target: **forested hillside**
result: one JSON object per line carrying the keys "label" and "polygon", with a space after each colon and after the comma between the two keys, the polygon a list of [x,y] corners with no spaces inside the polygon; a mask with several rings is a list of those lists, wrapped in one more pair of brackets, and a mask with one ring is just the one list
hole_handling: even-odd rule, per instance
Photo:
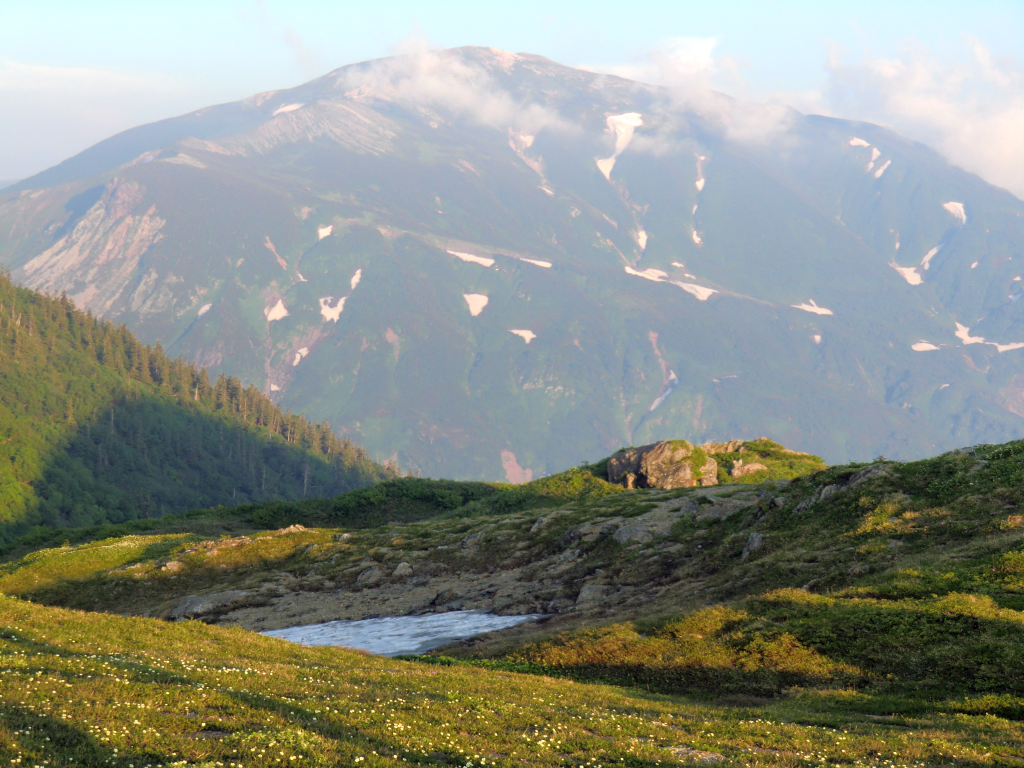
{"label": "forested hillside", "polygon": [[0,540],[21,534],[33,525],[68,526],[116,522],[220,504],[333,495],[377,481],[394,474],[371,461],[363,450],[335,436],[327,422],[317,424],[282,410],[254,387],[244,387],[237,379],[221,376],[211,383],[204,368],[168,356],[160,348],[142,344],[127,329],[79,311],[66,297],[50,297],[17,287],[6,273],[0,275]]}

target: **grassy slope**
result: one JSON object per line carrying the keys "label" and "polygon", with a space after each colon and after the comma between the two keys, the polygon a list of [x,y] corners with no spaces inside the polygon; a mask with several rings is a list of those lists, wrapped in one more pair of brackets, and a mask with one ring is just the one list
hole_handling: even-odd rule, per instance
{"label": "grassy slope", "polygon": [[628,765],[637,767],[696,763],[724,755],[721,765],[804,766],[808,765],[969,766],[1012,764],[1009,756],[1023,757],[1024,730],[1019,722],[990,714],[990,701],[976,697],[940,699],[921,704],[911,713],[893,713],[892,700],[850,691],[795,690],[780,700],[673,697],[499,671],[388,660],[338,649],[301,647],[239,630],[72,612],[0,597],[0,759],[4,764],[142,767],[170,765],[241,766],[427,765],[566,766]]}

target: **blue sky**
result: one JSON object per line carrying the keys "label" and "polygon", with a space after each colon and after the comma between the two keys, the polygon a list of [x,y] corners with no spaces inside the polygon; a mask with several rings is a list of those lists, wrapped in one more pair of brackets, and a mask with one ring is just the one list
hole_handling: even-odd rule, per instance
{"label": "blue sky", "polygon": [[[961,157],[976,129],[956,122],[956,113],[976,113],[997,136],[1011,136],[1018,124],[1024,131],[1021,67],[1024,60],[1024,2],[826,2],[742,2],[622,2],[517,0],[506,3],[456,2],[342,2],[308,1],[132,3],[107,0],[80,2],[9,0],[0,4],[0,180],[31,175],[119,130],[214,103],[238,99],[255,92],[291,86],[341,65],[391,54],[412,34],[439,48],[473,44],[544,55],[566,64],[657,78],[650,52],[706,40],[711,57],[704,65],[715,86],[742,98],[783,101],[800,108],[883,122],[932,144],[966,167],[974,161]],[[900,102],[916,101],[914,87],[949,105],[944,129],[927,124],[935,105],[904,115]],[[990,156],[971,170],[1000,165]],[[897,74],[885,62],[903,64]],[[1024,181],[1024,156],[1018,176]]]}

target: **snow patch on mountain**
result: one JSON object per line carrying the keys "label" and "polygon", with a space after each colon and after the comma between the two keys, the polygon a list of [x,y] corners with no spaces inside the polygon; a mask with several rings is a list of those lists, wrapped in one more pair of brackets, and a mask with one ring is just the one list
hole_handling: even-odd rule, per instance
{"label": "snow patch on mountain", "polygon": [[954,202],[950,202],[944,203],[942,207],[948,212],[960,221],[961,225],[966,223],[966,215],[963,203],[959,202]]}
{"label": "snow patch on mountain", "polygon": [[308,355],[309,351],[308,347],[303,347],[298,350],[295,355],[292,365],[296,367],[303,358]]}
{"label": "snow patch on mountain", "polygon": [[523,338],[526,344],[529,344],[532,340],[536,338],[536,334],[530,330],[522,329],[509,329],[509,332]]}
{"label": "snow patch on mountain", "polygon": [[302,103],[294,103],[278,107],[272,114],[272,116],[276,116],[280,114],[291,112],[299,109],[305,105]]}
{"label": "snow patch on mountain", "polygon": [[628,146],[632,139],[635,128],[643,125],[642,114],[632,112],[619,115],[608,116],[606,120],[608,131],[614,134],[616,138],[614,153],[608,158],[596,160],[597,166],[606,179],[610,181],[610,176],[617,158]]}
{"label": "snow patch on mountain", "polygon": [[337,304],[332,306],[335,297],[327,297],[319,298],[320,312],[325,321],[332,321],[336,323],[339,319],[344,307],[345,302],[347,297],[342,297],[337,300]]}
{"label": "snow patch on mountain", "polygon": [[209,303],[204,305],[198,310],[197,314],[197,318],[204,315],[212,308],[212,304]]}
{"label": "snow patch on mountain", "polygon": [[869,147],[870,145],[869,143],[862,139],[854,137],[850,139],[849,144],[850,146]]}
{"label": "snow patch on mountain", "polygon": [[462,294],[469,308],[471,316],[475,317],[480,314],[489,302],[489,297],[482,294]]}
{"label": "snow patch on mountain", "polygon": [[668,277],[667,273],[661,270],[651,268],[641,271],[636,270],[626,265],[625,272],[628,274],[640,277],[657,282],[661,282]]}
{"label": "snow patch on mountain", "polygon": [[486,267],[490,267],[495,263],[493,259],[482,257],[467,253],[450,250],[447,250],[448,253],[464,261],[481,265]]}
{"label": "snow patch on mountain", "polygon": [[692,238],[694,242],[697,246],[702,246],[702,239],[696,229],[692,229]]}
{"label": "snow patch on mountain", "polygon": [[929,351],[938,350],[939,347],[929,342],[922,340],[911,345],[911,349],[915,351]]}
{"label": "snow patch on mountain", "polygon": [[820,315],[832,315],[834,314],[832,310],[818,306],[813,299],[809,299],[808,302],[795,305],[789,305],[794,308]]}
{"label": "snow patch on mountain", "polygon": [[265,308],[264,313],[268,321],[271,322],[282,319],[290,314],[283,303],[283,300],[279,299],[277,303],[271,307]]}
{"label": "snow patch on mountain", "polygon": [[670,281],[675,285],[694,296],[701,301],[706,301],[712,295],[719,291],[695,284],[676,281]]}
{"label": "snow patch on mountain", "polygon": [[641,250],[645,250],[648,239],[648,235],[643,228],[639,228],[637,234],[637,241],[639,245]]}
{"label": "snow patch on mountain", "polygon": [[323,239],[331,235],[333,230],[333,225],[328,225],[323,227],[318,227],[318,241]]}
{"label": "snow patch on mountain", "polygon": [[545,261],[529,259],[520,257],[520,261],[521,261],[535,265],[544,268],[551,268],[553,263]]}
{"label": "snow patch on mountain", "polygon": [[929,268],[930,262],[932,258],[936,255],[941,247],[941,245],[932,248],[923,258],[919,267],[927,271]]}
{"label": "snow patch on mountain", "polygon": [[876,179],[880,178],[891,164],[891,160],[887,160],[875,173],[874,175]]}
{"label": "snow patch on mountain", "polygon": [[354,274],[350,281],[350,289],[354,290],[361,280],[361,273],[362,271],[360,267]]}

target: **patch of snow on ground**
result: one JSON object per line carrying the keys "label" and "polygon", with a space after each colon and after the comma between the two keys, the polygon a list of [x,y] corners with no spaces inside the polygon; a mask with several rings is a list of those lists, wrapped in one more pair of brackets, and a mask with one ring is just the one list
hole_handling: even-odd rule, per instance
{"label": "patch of snow on ground", "polygon": [[685,269],[685,265],[679,262],[675,261],[671,263],[672,265],[681,269]]}
{"label": "patch of snow on ground", "polygon": [[271,392],[277,392],[281,391],[281,387],[275,384],[271,384],[270,388]]}
{"label": "patch of snow on ground", "polygon": [[482,633],[503,629],[540,618],[540,614],[502,616],[476,611],[450,611],[443,613],[368,619],[353,621],[341,620],[268,631],[263,634],[310,646],[339,646],[357,649],[384,656],[424,653],[447,643],[466,639]]}
{"label": "patch of snow on ground", "polygon": [[268,321],[271,322],[282,319],[290,314],[285,307],[282,300],[280,300],[274,305],[265,309],[265,315]]}
{"label": "patch of snow on ground", "polygon": [[520,258],[521,261],[535,265],[544,268],[551,268],[553,263],[545,261],[529,259],[525,258]]}
{"label": "patch of snow on ground", "polygon": [[1013,281],[1021,281],[1021,276],[1017,276],[1013,278]]}
{"label": "patch of snow on ground", "polygon": [[333,225],[329,225],[324,227],[319,227],[317,231],[318,233],[318,241],[323,239],[331,235],[333,230]]}
{"label": "patch of snow on ground", "polygon": [[692,237],[695,244],[702,247],[702,239],[695,228],[692,232]]}
{"label": "patch of snow on ground", "polygon": [[685,283],[677,281],[672,281],[674,285],[678,286],[688,293],[694,296],[701,301],[706,301],[713,294],[719,291],[691,283]]}
{"label": "patch of snow on ground", "polygon": [[645,250],[648,238],[647,234],[644,229],[640,228],[638,231],[637,236],[638,243],[640,246],[641,250]]}
{"label": "patch of snow on ground", "polygon": [[995,346],[1000,353],[1014,350],[1024,348],[1024,343],[1013,343],[1004,345],[992,342],[989,342],[990,345]]}
{"label": "patch of snow on ground", "polygon": [[922,340],[918,342],[911,345],[911,349],[915,351],[927,351],[938,350],[939,347],[931,343]]}
{"label": "patch of snow on ground", "polygon": [[790,305],[794,308],[820,315],[833,315],[833,311],[819,306],[812,299],[807,301],[809,302],[796,305]]}
{"label": "patch of snow on ground", "polygon": [[463,294],[463,296],[468,305],[471,316],[475,317],[479,315],[489,302],[488,296],[481,294]]}
{"label": "patch of snow on ground", "polygon": [[698,208],[698,205],[696,204],[695,203],[692,209],[692,214],[695,214]]}
{"label": "patch of snow on ground", "polygon": [[966,224],[966,215],[963,203],[957,202],[948,202],[943,204],[943,208],[952,215],[959,220],[961,224]]}
{"label": "patch of snow on ground", "polygon": [[609,131],[613,133],[616,138],[614,151],[611,157],[596,161],[599,169],[606,178],[610,181],[610,174],[614,166],[616,158],[625,150],[631,141],[635,128],[643,125],[642,114],[632,112],[619,115],[608,116],[606,121]]}
{"label": "patch of snow on ground", "polygon": [[891,164],[891,160],[887,160],[875,173],[874,175],[876,179],[880,178]]}
{"label": "patch of snow on ground", "polygon": [[870,145],[869,143],[862,139],[854,137],[850,139],[849,144],[851,146],[869,147]]}
{"label": "patch of snow on ground", "polygon": [[950,386],[948,383],[943,383],[939,388],[940,391]]}
{"label": "patch of snow on ground", "polygon": [[657,282],[661,282],[668,276],[666,272],[657,269],[651,268],[641,271],[636,270],[626,265],[625,270],[627,274],[629,274]]}
{"label": "patch of snow on ground", "polygon": [[493,259],[482,257],[467,253],[448,250],[448,253],[464,261],[479,264],[488,267],[492,266],[495,263]]}
{"label": "patch of snow on ground", "polygon": [[892,261],[888,264],[894,269],[911,285],[917,285],[922,284],[923,280],[916,267],[901,267],[894,261]]}
{"label": "patch of snow on ground", "polygon": [[661,405],[672,392],[678,384],[678,379],[674,371],[670,369],[668,380],[662,388],[662,391],[649,408],[649,413],[654,411],[657,407]]}
{"label": "patch of snow on ground", "polygon": [[509,329],[510,333],[517,335],[524,339],[525,343],[528,344],[535,338],[536,338],[536,334],[529,330],[521,329]]}
{"label": "patch of snow on ground", "polygon": [[336,305],[332,307],[331,304],[334,299],[330,297],[324,297],[319,299],[320,311],[325,321],[333,321],[336,323],[339,319],[344,307],[345,302],[347,297],[343,297],[339,299]]}
{"label": "patch of snow on ground", "polygon": [[695,181],[696,190],[702,191],[705,185],[705,178],[700,178]]}
{"label": "patch of snow on ground", "polygon": [[972,263],[970,267],[971,269],[975,269],[978,265],[980,262],[978,261],[976,261]]}
{"label": "patch of snow on ground", "polygon": [[942,246],[936,246],[929,251],[923,258],[920,267],[925,270],[929,269],[930,260],[935,256],[941,247]]}
{"label": "patch of snow on ground", "polygon": [[205,314],[212,308],[212,304],[209,303],[204,305],[198,310],[197,317],[201,317]]}
{"label": "patch of snow on ground", "polygon": [[822,338],[820,334],[816,334],[812,336],[812,338],[815,344],[820,344],[821,342],[821,338]]}
{"label": "patch of snow on ground", "polygon": [[957,329],[954,335],[958,338],[966,345],[981,343],[987,343],[983,337],[974,337],[970,336],[969,328],[957,322],[955,324]]}
{"label": "patch of snow on ground", "polygon": [[548,187],[543,185],[538,188],[540,189],[550,196],[554,196],[554,191]]}
{"label": "patch of snow on ground", "polygon": [[361,279],[361,268],[359,268],[354,274],[350,281],[350,289],[354,290],[356,286],[360,283]]}
{"label": "patch of snow on ground", "polygon": [[293,367],[297,366],[302,359],[307,355],[309,351],[307,347],[303,347],[296,352],[295,357],[293,363],[292,362]]}
{"label": "patch of snow on ground", "polygon": [[879,157],[881,153],[877,148],[873,148],[872,151],[871,160],[872,162],[876,161]]}
{"label": "patch of snow on ground", "polygon": [[273,112],[272,116],[276,116],[280,114],[285,113],[291,112],[299,109],[305,104],[301,103],[295,103],[282,106],[278,108]]}

